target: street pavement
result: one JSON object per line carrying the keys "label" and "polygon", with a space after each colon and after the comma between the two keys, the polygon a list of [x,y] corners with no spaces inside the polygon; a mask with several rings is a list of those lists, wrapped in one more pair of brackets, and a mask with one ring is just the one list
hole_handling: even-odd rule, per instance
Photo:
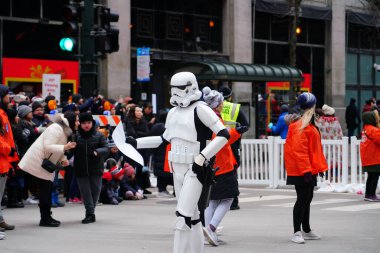
{"label": "street pavement", "polygon": [[[223,229],[219,237],[224,243],[216,248],[205,244],[205,253],[215,252],[224,253],[228,252],[245,253],[300,252],[304,253],[315,252],[353,253],[357,252],[370,253],[380,253],[380,203],[369,203],[362,200],[363,196],[351,194],[325,193],[315,193],[311,209],[311,225],[313,230],[322,236],[322,240],[314,241],[308,241],[302,245],[291,243],[290,238],[293,232],[292,223],[292,211],[295,200],[295,191],[291,189],[269,189],[244,185],[240,187],[241,192],[240,201],[241,210],[229,211],[221,225]],[[158,253],[172,253],[173,230],[175,217],[175,198],[158,198],[155,191],[148,199],[139,201],[124,201],[118,206],[106,205],[98,206],[96,210],[97,223],[83,225],[79,222],[85,217],[83,205],[67,203],[65,207],[53,209],[53,217],[63,222],[59,228],[46,228],[38,226],[39,216],[38,207],[34,205],[28,205],[22,209],[3,209],[5,220],[17,226],[15,230],[6,232],[6,240],[0,241],[0,253],[113,253],[137,253],[141,252]]]}

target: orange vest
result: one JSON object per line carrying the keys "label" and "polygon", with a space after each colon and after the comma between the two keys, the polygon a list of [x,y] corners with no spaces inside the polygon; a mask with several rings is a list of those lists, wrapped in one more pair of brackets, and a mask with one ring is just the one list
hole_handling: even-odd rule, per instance
{"label": "orange vest", "polygon": [[7,173],[11,167],[11,162],[17,162],[19,159],[17,154],[15,153],[14,157],[9,157],[9,153],[11,152],[11,147],[15,148],[15,145],[12,132],[10,123],[9,122],[8,117],[2,108],[1,110],[0,108],[0,117],[2,124],[1,128],[2,126],[4,134],[5,135],[0,135],[0,173]]}
{"label": "orange vest", "polygon": [[[241,137],[241,134],[236,131],[236,129],[232,128],[229,131],[230,137],[227,144],[216,154],[214,168],[219,166],[219,170],[216,172],[216,176],[230,172],[234,170],[234,167],[237,163],[234,156],[230,145],[234,143],[236,141]],[[215,138],[215,134],[213,134],[213,138]],[[223,124],[223,120],[221,119],[221,120]]]}
{"label": "orange vest", "polygon": [[327,170],[328,166],[323,152],[321,140],[321,136],[318,129],[311,124],[307,126],[302,130],[298,129],[301,127],[301,120],[298,120],[290,125],[284,149],[285,155],[285,166],[288,176],[303,176],[306,172],[310,172],[314,175]]}
{"label": "orange vest", "polygon": [[360,145],[360,152],[362,164],[363,166],[367,166],[380,164],[380,129],[374,126],[370,125],[364,125],[362,133],[362,139]]}

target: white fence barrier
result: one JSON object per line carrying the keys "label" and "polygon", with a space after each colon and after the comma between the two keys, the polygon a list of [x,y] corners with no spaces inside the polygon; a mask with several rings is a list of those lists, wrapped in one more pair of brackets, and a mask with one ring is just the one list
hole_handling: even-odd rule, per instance
{"label": "white fence barrier", "polygon": [[[242,139],[241,165],[238,171],[238,178],[241,183],[261,184],[268,185],[273,188],[286,184],[286,172],[284,164],[284,148],[285,140],[275,137],[268,137],[268,139]],[[361,184],[365,183],[366,176],[362,172],[359,148],[360,142],[355,137],[351,138],[351,147],[349,150],[349,138],[344,136],[342,140],[322,140],[323,151],[325,155],[328,166],[328,170],[326,174],[326,179],[332,183],[343,184]],[[351,153],[351,160],[348,159]],[[319,183],[322,181],[319,178]]]}

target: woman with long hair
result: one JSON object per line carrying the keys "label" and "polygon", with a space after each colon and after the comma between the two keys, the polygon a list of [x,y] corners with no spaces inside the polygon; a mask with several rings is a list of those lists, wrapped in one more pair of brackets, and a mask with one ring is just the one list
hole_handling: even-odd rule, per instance
{"label": "woman with long hair", "polygon": [[[318,128],[315,123],[315,112],[316,98],[312,93],[304,92],[297,99],[297,103],[303,111],[302,116],[297,120],[289,125],[289,129],[284,149],[285,155],[285,165],[287,173],[287,185],[294,185],[297,195],[297,199],[293,211],[293,221],[294,233],[290,241],[297,243],[305,243],[305,240],[317,240],[321,238],[311,230],[310,223],[310,205],[313,198],[313,192],[317,182],[317,174],[323,176],[323,172],[327,170],[327,164],[323,153],[321,141],[321,135]],[[301,231],[302,224],[302,233]]]}
{"label": "woman with long hair", "polygon": [[39,203],[41,218],[39,226],[48,227],[56,227],[60,226],[60,221],[54,219],[51,212],[52,200],[52,190],[55,173],[50,173],[41,166],[44,159],[47,158],[54,163],[61,162],[62,166],[67,166],[68,162],[65,155],[65,152],[76,147],[76,143],[67,141],[76,130],[79,124],[78,117],[74,112],[69,111],[64,114],[58,114],[54,117],[53,122],[38,138],[30,147],[23,157],[19,164],[19,167],[26,172],[37,178],[40,190]]}

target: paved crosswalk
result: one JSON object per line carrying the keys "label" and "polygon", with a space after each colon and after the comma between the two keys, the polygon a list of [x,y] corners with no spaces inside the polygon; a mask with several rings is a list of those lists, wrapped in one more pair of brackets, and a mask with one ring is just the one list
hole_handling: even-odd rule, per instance
{"label": "paved crosswalk", "polygon": [[[320,210],[330,212],[353,212],[374,211],[378,211],[380,214],[380,203],[368,202],[363,201],[363,196],[347,194],[325,193],[324,194],[316,193],[313,202],[310,204],[319,208]],[[265,207],[282,208],[293,208],[296,198],[294,190],[277,190],[263,189],[263,190],[241,187],[240,190],[239,203],[243,205],[247,205],[251,204]],[[157,201],[162,203],[175,202],[176,198],[156,198]]]}

